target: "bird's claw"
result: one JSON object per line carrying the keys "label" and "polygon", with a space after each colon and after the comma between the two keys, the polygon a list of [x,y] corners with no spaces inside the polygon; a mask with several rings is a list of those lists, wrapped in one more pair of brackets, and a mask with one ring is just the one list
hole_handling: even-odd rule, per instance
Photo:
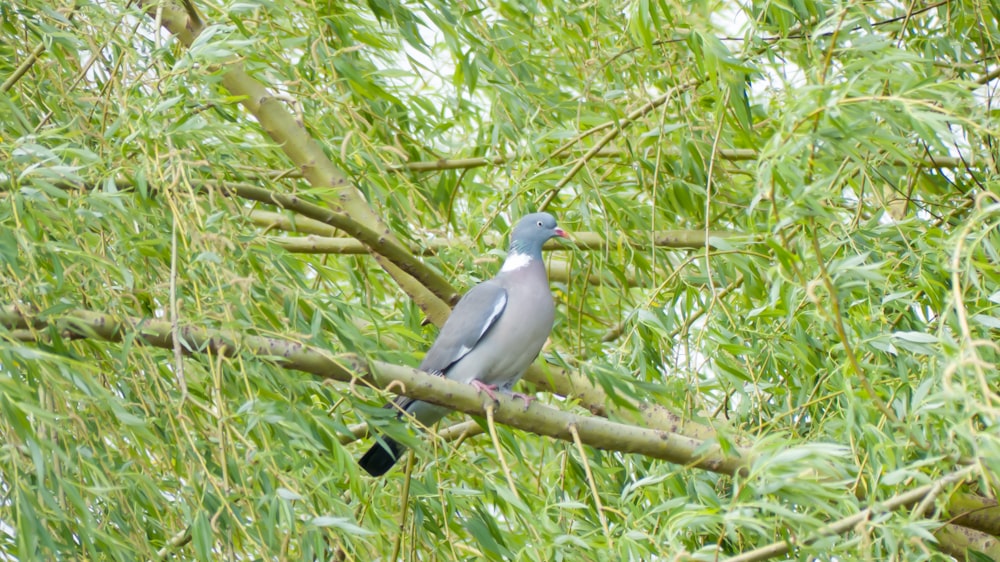
{"label": "bird's claw", "polygon": [[473,380],[471,383],[472,386],[478,390],[484,392],[494,401],[498,401],[495,391],[498,390],[498,386],[484,383],[478,380]]}
{"label": "bird's claw", "polygon": [[515,398],[521,398],[524,402],[524,409],[526,412],[530,405],[536,398],[533,396],[518,392],[512,392],[511,395]]}
{"label": "bird's claw", "polygon": [[[473,380],[470,384],[476,389],[485,393],[494,401],[498,401],[497,395],[496,393],[499,389],[498,385],[493,385],[484,383],[478,380]],[[527,410],[530,405],[536,398],[533,396],[518,392],[510,392],[509,394],[514,398],[521,398],[524,402],[524,409]]]}

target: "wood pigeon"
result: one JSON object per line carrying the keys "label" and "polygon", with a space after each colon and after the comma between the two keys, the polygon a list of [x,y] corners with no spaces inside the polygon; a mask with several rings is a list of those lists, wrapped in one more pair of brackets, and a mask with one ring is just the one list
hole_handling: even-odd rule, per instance
{"label": "wood pigeon", "polygon": [[[542,245],[552,237],[568,237],[558,226],[554,217],[547,213],[534,213],[523,217],[512,230],[508,255],[500,271],[493,279],[480,283],[467,292],[458,303],[420,365],[420,370],[470,384],[495,399],[494,391],[509,392],[538,355],[552,329],[554,318],[554,304],[541,254]],[[372,476],[381,476],[395,464],[406,448],[401,444],[383,435],[359,460],[359,465]],[[446,408],[400,395],[385,408],[395,408],[412,416],[425,426],[433,425],[450,411]],[[530,397],[514,392],[528,403]]]}

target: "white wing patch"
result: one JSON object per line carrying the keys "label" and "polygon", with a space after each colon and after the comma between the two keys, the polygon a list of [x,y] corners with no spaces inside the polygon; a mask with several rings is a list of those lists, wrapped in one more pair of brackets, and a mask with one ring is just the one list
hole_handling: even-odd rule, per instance
{"label": "white wing patch", "polygon": [[510,253],[506,259],[500,271],[502,272],[509,272],[517,270],[527,266],[527,265],[531,263],[532,259],[528,254],[516,253]]}
{"label": "white wing patch", "polygon": [[452,316],[444,325],[438,337],[421,363],[421,368],[427,371],[447,373],[454,364],[473,351],[485,335],[496,322],[505,309],[508,297],[506,291],[495,283],[486,282],[473,288],[457,305]]}
{"label": "white wing patch", "polygon": [[[502,312],[506,306],[507,298],[505,293],[502,298],[498,299],[494,306],[494,307],[486,321],[482,327],[478,339],[481,338]],[[463,347],[464,352],[461,354],[463,355],[469,351]]]}

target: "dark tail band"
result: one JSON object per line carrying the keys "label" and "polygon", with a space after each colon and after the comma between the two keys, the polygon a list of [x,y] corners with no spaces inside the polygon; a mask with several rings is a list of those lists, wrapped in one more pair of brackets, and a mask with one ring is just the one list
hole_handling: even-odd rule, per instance
{"label": "dark tail band", "polygon": [[361,458],[358,462],[360,466],[373,477],[379,477],[386,473],[401,457],[406,447],[388,437],[381,437]]}

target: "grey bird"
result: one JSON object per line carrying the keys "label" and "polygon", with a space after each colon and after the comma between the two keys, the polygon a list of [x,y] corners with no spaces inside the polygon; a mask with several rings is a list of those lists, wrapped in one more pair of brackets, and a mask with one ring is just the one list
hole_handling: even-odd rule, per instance
{"label": "grey bird", "polygon": [[[510,393],[529,402],[530,397],[510,391],[538,355],[552,329],[554,318],[554,304],[541,254],[542,245],[552,237],[567,237],[566,232],[559,228],[554,217],[547,213],[535,213],[522,217],[511,233],[508,255],[500,271],[494,278],[476,285],[462,297],[418,368],[423,371],[470,384],[496,400],[495,390]],[[405,446],[383,435],[359,460],[359,465],[372,476],[382,476],[397,462],[405,450]],[[449,409],[400,395],[395,401],[385,406],[407,413],[427,427],[448,414]]]}

